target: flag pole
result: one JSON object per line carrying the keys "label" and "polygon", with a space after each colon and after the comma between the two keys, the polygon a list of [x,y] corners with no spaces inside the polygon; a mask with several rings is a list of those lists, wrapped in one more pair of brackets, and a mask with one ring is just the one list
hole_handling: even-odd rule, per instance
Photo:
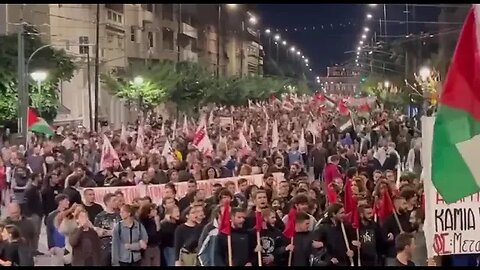
{"label": "flag pole", "polygon": [[[345,227],[343,222],[340,223],[341,226],[343,237],[346,245],[347,251],[350,251],[350,249],[347,236],[346,233]],[[349,259],[351,266],[354,266],[354,263],[353,258],[349,257]]]}
{"label": "flag pole", "polygon": [[232,257],[232,250],[231,235],[229,235],[231,234],[227,235],[227,244],[228,260],[229,266],[231,267],[233,266]]}
{"label": "flag pole", "polygon": [[[360,244],[357,248],[358,252],[358,262],[357,266],[361,267],[359,266],[361,266],[361,262],[360,249],[361,249]],[[359,232],[359,228],[357,228],[356,231],[357,241],[361,242],[360,241]]]}
{"label": "flag pole", "polygon": [[[261,251],[258,251],[258,266],[262,266],[262,258]],[[261,246],[260,236],[260,232],[258,231],[256,232],[257,242],[257,246]]]}
{"label": "flag pole", "polygon": [[[288,266],[290,267],[292,263],[293,251],[289,251]],[[290,243],[292,246],[294,243],[294,237],[292,237]]]}

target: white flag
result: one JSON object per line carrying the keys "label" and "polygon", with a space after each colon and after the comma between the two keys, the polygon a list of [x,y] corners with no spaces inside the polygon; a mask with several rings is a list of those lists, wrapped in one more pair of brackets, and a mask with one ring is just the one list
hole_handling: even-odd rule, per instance
{"label": "white flag", "polygon": [[113,162],[116,160],[120,161],[117,153],[111,144],[111,143],[107,136],[104,133],[103,137],[103,141],[101,157],[100,164],[100,170],[102,170],[113,167]]}
{"label": "white flag", "polygon": [[165,123],[163,120],[162,124],[160,134],[161,132],[161,136],[165,136]]}
{"label": "white flag", "polygon": [[213,111],[214,110],[210,111],[209,119],[208,120],[208,125],[210,125],[214,123],[214,118]]}
{"label": "white flag", "polygon": [[255,132],[254,127],[253,129],[253,125],[250,125],[249,136],[249,137],[253,137],[252,136]]}
{"label": "white flag", "polygon": [[187,117],[188,116],[184,115],[184,119],[183,124],[182,131],[184,134],[185,135],[189,134],[188,133],[188,122]]}
{"label": "white flag", "polygon": [[165,157],[168,163],[174,162],[176,158],[175,159],[175,154],[173,148],[172,148],[170,143],[168,139],[165,143],[164,148],[163,146],[162,156]]}
{"label": "white flag", "polygon": [[272,142],[271,147],[274,148],[278,147],[279,139],[278,128],[278,124],[277,120],[274,120],[272,131]]}
{"label": "white flag", "polygon": [[249,131],[248,128],[246,121],[247,120],[244,120],[242,128],[242,132],[248,132]]}
{"label": "white flag", "polygon": [[207,156],[211,156],[213,152],[213,146],[209,138],[207,129],[205,124],[205,119],[204,117],[196,131],[194,136],[192,145],[196,147],[202,153]]}
{"label": "white flag", "polygon": [[121,142],[126,143],[124,144],[128,144],[128,136],[125,125],[123,122],[122,124],[120,138]]}
{"label": "white flag", "polygon": [[307,152],[307,145],[306,143],[304,130],[302,127],[301,135],[299,141],[299,149],[300,153],[304,154],[305,153]]}
{"label": "white flag", "polygon": [[138,127],[137,140],[136,144],[136,148],[139,152],[143,153],[144,151],[144,139],[145,141],[144,132],[144,128],[142,124],[141,123]]}
{"label": "white flag", "polygon": [[177,119],[175,119],[172,124],[171,129],[173,134],[173,138],[174,140],[177,136]]}
{"label": "white flag", "polygon": [[265,127],[264,139],[266,143],[268,140],[269,123],[269,122],[267,119]]}
{"label": "white flag", "polygon": [[241,144],[240,155],[240,156],[244,156],[249,154],[251,151],[252,150],[247,141],[242,131],[241,133],[240,131],[239,135],[239,139]]}

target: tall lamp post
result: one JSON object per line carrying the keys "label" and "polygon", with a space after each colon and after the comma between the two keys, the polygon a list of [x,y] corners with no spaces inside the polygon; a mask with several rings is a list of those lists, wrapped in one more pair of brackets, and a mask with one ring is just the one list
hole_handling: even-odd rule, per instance
{"label": "tall lamp post", "polygon": [[[140,76],[136,76],[133,81],[132,83],[135,87],[137,91],[138,92],[139,92],[140,88],[144,82],[144,79]],[[142,122],[143,120],[143,98],[141,94],[140,93],[137,93],[138,97],[138,105],[142,118]]]}
{"label": "tall lamp post", "polygon": [[[217,9],[217,77],[220,77],[220,58],[221,52],[220,54],[221,42],[221,37],[222,13],[222,4],[218,4]],[[227,7],[232,8],[236,8],[237,6],[237,4],[227,4]]]}
{"label": "tall lamp post", "polygon": [[[38,90],[40,94],[41,91],[41,85],[46,79],[48,75],[47,72],[41,71],[37,71],[30,74],[31,79],[33,79],[37,84]],[[38,105],[40,104],[36,104],[34,105]],[[39,106],[34,106],[37,107]]]}

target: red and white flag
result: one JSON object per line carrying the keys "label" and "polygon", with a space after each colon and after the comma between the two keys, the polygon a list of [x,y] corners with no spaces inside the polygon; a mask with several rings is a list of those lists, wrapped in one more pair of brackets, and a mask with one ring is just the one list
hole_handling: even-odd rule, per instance
{"label": "red and white flag", "polygon": [[166,141],[162,152],[162,156],[165,157],[168,163],[174,162],[176,159],[176,157],[173,148],[172,148],[170,143],[168,139]]}
{"label": "red and white flag", "polygon": [[195,133],[192,144],[194,146],[201,152],[205,155],[208,156],[212,155],[213,151],[213,146],[209,138],[205,120],[201,120],[200,124]]}
{"label": "red and white flag", "polygon": [[243,133],[244,132],[240,132],[239,135],[239,139],[241,144],[241,148],[239,152],[240,152],[240,156],[244,156],[250,154],[250,153],[252,150],[245,137]]}
{"label": "red and white flag", "polygon": [[107,136],[104,133],[103,138],[103,142],[101,155],[100,166],[100,170],[102,170],[113,167],[113,162],[116,160],[120,161],[117,153],[111,144],[111,143]]}
{"label": "red and white flag", "polygon": [[345,116],[350,114],[350,111],[347,106],[345,100],[341,99],[343,100],[340,100],[338,106],[338,110],[341,115],[345,115]]}

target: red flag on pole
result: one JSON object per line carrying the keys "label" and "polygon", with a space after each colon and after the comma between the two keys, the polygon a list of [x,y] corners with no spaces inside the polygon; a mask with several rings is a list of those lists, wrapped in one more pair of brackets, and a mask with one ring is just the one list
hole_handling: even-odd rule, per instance
{"label": "red flag on pole", "polygon": [[261,232],[262,228],[263,221],[262,212],[258,211],[254,214],[256,214],[256,219],[255,228],[256,232]]}
{"label": "red flag on pole", "polygon": [[355,229],[359,229],[360,227],[360,219],[359,215],[358,208],[357,200],[355,196],[352,196],[350,200],[351,200],[351,203],[353,206],[351,214],[351,223],[353,228]]}
{"label": "red flag on pole", "polygon": [[230,235],[231,233],[231,229],[230,206],[230,201],[226,201],[223,207],[224,207],[222,214],[221,221],[219,225],[219,231],[224,234],[226,235]]}
{"label": "red flag on pole", "polygon": [[377,210],[377,215],[380,222],[384,221],[386,217],[393,213],[394,207],[393,203],[390,197],[388,190],[385,190],[381,196],[379,202]]}
{"label": "red flag on pole", "polygon": [[352,200],[353,195],[354,197],[352,190],[352,180],[350,179],[346,179],[346,181],[344,189],[344,209],[346,214],[351,213],[354,207],[354,203]]}
{"label": "red flag on pole", "polygon": [[337,193],[334,188],[333,183],[331,183],[328,185],[327,192],[327,199],[329,204],[331,204],[336,203],[338,198],[337,197]]}
{"label": "red flag on pole", "polygon": [[286,238],[291,239],[295,236],[295,227],[297,211],[295,207],[292,207],[289,212],[288,215],[288,221],[286,225],[285,229],[283,232]]}
{"label": "red flag on pole", "polygon": [[340,100],[338,106],[338,110],[341,115],[349,115],[350,112],[347,106],[345,101],[344,100]]}

